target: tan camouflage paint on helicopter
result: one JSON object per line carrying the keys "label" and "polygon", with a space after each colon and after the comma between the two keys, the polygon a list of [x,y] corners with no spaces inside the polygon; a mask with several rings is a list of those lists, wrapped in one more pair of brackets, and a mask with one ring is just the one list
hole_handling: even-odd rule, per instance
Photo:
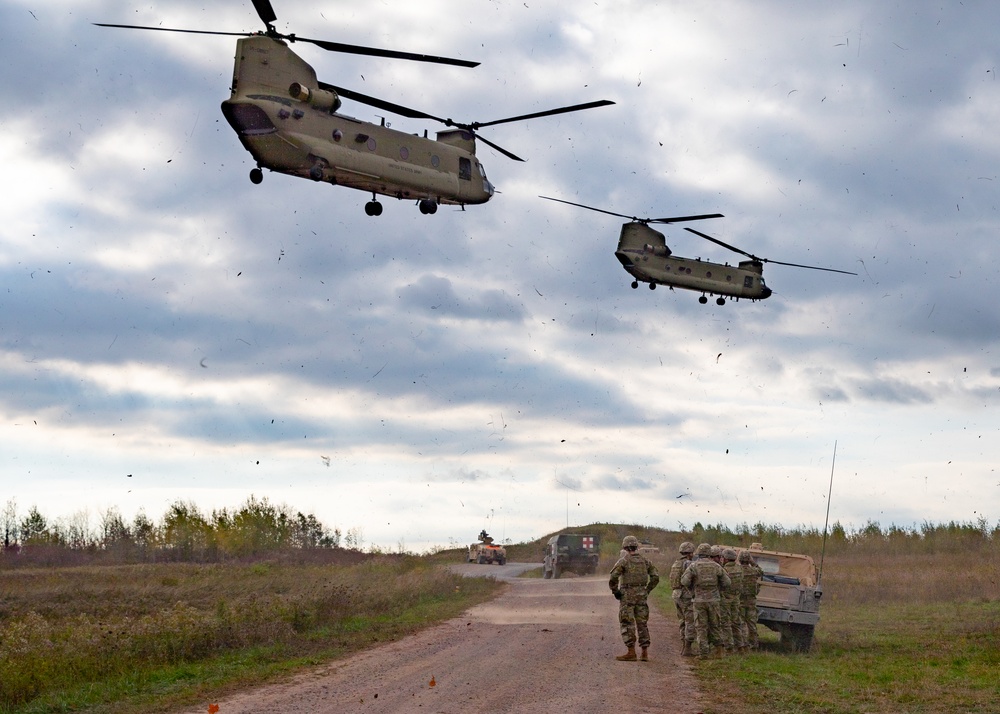
{"label": "tan camouflage paint on helicopter", "polygon": [[762,273],[763,267],[761,263],[753,260],[740,261],[739,267],[705,261],[674,256],[666,243],[664,234],[641,222],[631,222],[623,225],[615,255],[626,271],[639,281],[648,282],[651,289],[660,284],[736,298],[759,300],[767,299],[773,292],[766,286]]}
{"label": "tan camouflage paint on helicopter", "polygon": [[483,204],[491,198],[495,190],[475,156],[475,137],[461,128],[438,132],[436,141],[334,113],[341,103],[335,91],[322,88],[313,68],[288,48],[284,41],[260,35],[238,39],[231,97],[222,104],[224,114],[258,164],[284,173],[400,198],[433,200],[444,204]]}

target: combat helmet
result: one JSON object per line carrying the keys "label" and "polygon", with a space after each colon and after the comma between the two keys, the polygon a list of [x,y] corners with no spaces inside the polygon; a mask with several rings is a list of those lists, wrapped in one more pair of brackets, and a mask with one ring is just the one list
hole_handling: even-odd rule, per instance
{"label": "combat helmet", "polygon": [[714,558],[721,556],[721,548],[717,545],[711,545],[710,548],[710,556]]}
{"label": "combat helmet", "polygon": [[695,553],[695,545],[688,541],[686,541],[681,543],[678,550],[681,555],[687,555]]}
{"label": "combat helmet", "polygon": [[706,557],[710,556],[711,552],[711,545],[707,543],[702,543],[696,548],[695,554],[700,557]]}
{"label": "combat helmet", "polygon": [[637,549],[640,545],[639,540],[635,536],[629,535],[624,537],[622,544],[622,549],[628,549],[633,547]]}
{"label": "combat helmet", "polygon": [[737,557],[736,551],[732,548],[727,547],[722,550],[722,557],[727,561],[736,561]]}
{"label": "combat helmet", "polygon": [[751,555],[749,551],[744,550],[739,553],[739,563],[751,563]]}

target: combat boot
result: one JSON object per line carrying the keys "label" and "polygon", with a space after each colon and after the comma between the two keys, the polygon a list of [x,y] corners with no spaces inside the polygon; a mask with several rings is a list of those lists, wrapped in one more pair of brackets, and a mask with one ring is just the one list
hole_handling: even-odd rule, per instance
{"label": "combat boot", "polygon": [[628,651],[624,654],[616,657],[616,660],[621,661],[636,661],[637,659],[636,651],[634,646],[629,646]]}
{"label": "combat boot", "polygon": [[692,641],[684,640],[681,655],[685,657],[693,657],[695,654],[692,649]]}
{"label": "combat boot", "polygon": [[640,651],[639,660],[644,662],[648,660],[648,646],[642,646]]}

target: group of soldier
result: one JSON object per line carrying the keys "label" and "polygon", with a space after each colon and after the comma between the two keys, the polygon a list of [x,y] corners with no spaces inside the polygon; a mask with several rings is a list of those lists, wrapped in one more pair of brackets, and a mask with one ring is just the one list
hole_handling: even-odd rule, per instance
{"label": "group of soldier", "polygon": [[756,598],[759,591],[763,573],[753,560],[749,551],[741,551],[738,556],[734,548],[722,548],[703,543],[696,548],[690,541],[679,545],[679,556],[672,566],[670,576],[672,595],[678,615],[683,655],[705,658],[713,654],[720,656],[723,652],[742,653],[759,648]]}
{"label": "group of soldier", "polygon": [[[756,599],[763,573],[746,550],[738,554],[733,548],[683,542],[679,547],[679,556],[670,569],[670,583],[679,621],[683,655],[704,658],[725,653],[742,653],[759,648]],[[622,661],[648,660],[649,639],[647,594],[656,587],[660,579],[656,568],[639,550],[639,540],[633,536],[625,536],[622,545],[622,555],[611,571],[609,585],[619,603],[619,619],[623,641],[629,651],[615,659]],[[637,643],[641,653],[636,653]]]}

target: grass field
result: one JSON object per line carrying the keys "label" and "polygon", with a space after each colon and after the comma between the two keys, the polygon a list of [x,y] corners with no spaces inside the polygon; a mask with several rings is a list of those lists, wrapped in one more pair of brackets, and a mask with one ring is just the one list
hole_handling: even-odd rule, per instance
{"label": "grass field", "polygon": [[[465,559],[461,550],[425,556],[373,556],[337,548],[251,562],[96,565],[69,567],[0,567],[0,714],[77,711],[125,713],[162,712],[195,703],[407,634],[454,615],[498,592],[495,580],[457,578],[438,565]],[[763,649],[749,655],[693,663],[704,693],[706,714],[897,714],[998,712],[1000,703],[1000,537],[967,527],[914,533],[867,531],[833,544],[824,564],[821,618],[810,654],[782,653],[775,635],[761,626]],[[734,544],[761,539],[767,547],[819,555],[816,533],[762,534],[719,533],[718,541]],[[646,529],[638,532],[664,549],[654,558],[665,580],[652,599],[674,618],[666,577],[681,534]],[[586,528],[602,534],[602,571],[610,569],[623,534],[638,527],[603,524]],[[540,561],[540,541],[508,548],[511,561]],[[709,532],[683,539],[716,540]]]}
{"label": "grass field", "polygon": [[[844,555],[825,558],[824,597],[812,650],[807,654],[786,654],[777,647],[777,636],[761,626],[762,649],[754,654],[695,662],[695,669],[707,698],[706,714],[772,714],[779,712],[839,714],[962,714],[1000,711],[1000,598],[997,559],[977,552],[952,554]],[[674,609],[666,587],[656,600],[671,617]]]}
{"label": "grass field", "polygon": [[427,625],[453,616],[493,595],[499,585],[491,579],[462,579],[415,556],[374,557],[353,565],[290,562],[260,562],[245,564],[173,564],[8,569],[0,570],[0,710],[3,714],[72,711],[157,712],[204,700],[224,690],[252,685],[274,675],[405,636]]}

